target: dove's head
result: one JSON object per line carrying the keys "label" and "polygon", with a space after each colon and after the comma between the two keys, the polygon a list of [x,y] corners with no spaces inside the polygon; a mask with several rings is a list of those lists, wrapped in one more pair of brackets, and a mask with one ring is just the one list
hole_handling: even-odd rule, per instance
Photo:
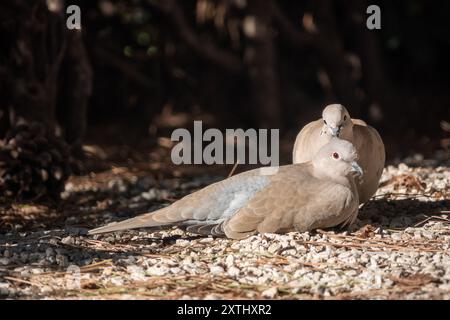
{"label": "dove's head", "polygon": [[353,124],[351,120],[350,116],[347,110],[343,105],[337,104],[333,104],[326,106],[322,113],[323,125],[322,134],[326,134],[335,137],[339,137],[344,139],[348,139],[351,137]]}
{"label": "dove's head", "polygon": [[312,161],[315,168],[319,174],[333,178],[342,178],[351,175],[358,175],[362,178],[363,170],[357,163],[358,157],[357,151],[353,144],[345,140],[337,138],[332,138],[332,140],[321,148],[314,157]]}

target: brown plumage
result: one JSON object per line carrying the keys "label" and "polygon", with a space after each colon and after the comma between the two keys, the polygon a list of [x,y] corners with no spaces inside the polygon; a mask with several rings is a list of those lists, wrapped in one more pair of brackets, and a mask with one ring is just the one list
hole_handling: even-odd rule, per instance
{"label": "brown plumage", "polygon": [[332,227],[342,223],[352,223],[358,212],[358,197],[355,185],[351,177],[354,172],[362,172],[356,162],[357,156],[356,150],[351,143],[339,139],[335,139],[322,148],[311,162],[284,166],[277,168],[276,173],[270,174],[264,168],[248,171],[213,184],[183,198],[169,206],[156,211],[90,231],[89,234],[93,234],[138,228],[165,227],[175,225],[183,227],[194,233],[218,235],[225,235],[230,238],[239,239],[255,233],[277,233],[295,230],[303,232],[311,229]]}
{"label": "brown plumage", "polygon": [[361,166],[364,172],[364,176],[363,180],[357,182],[360,204],[368,201],[375,193],[378,188],[379,181],[385,164],[385,150],[383,142],[377,131],[362,120],[358,119],[351,119],[349,114],[345,107],[338,104],[334,104],[326,107],[323,111],[321,119],[311,122],[304,127],[297,136],[293,150],[293,163],[303,163],[311,160],[321,147],[328,143],[334,136],[352,142],[356,148],[359,156],[358,162]]}

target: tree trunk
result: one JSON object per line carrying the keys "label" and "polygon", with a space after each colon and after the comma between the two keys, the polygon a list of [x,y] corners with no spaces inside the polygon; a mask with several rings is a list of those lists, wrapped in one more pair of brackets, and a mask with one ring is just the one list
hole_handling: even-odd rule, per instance
{"label": "tree trunk", "polygon": [[0,72],[8,76],[2,89],[6,101],[1,102],[2,108],[7,115],[3,115],[3,119],[8,118],[9,126],[15,126],[22,123],[40,122],[44,124],[50,134],[55,134],[57,122],[57,105],[60,110],[62,124],[67,141],[72,144],[80,144],[85,131],[86,123],[86,109],[91,90],[92,77],[91,70],[80,32],[67,29],[66,25],[64,5],[62,1],[53,9],[47,6],[46,0],[28,1],[4,0],[0,5],[0,20],[4,22],[0,26],[0,33],[2,37],[2,51],[0,59]]}

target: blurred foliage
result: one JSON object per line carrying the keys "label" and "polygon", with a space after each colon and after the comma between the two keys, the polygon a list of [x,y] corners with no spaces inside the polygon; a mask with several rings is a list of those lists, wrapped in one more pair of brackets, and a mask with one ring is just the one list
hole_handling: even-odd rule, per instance
{"label": "blurred foliage", "polygon": [[[165,126],[189,126],[193,117],[215,127],[280,127],[282,134],[296,132],[303,124],[318,117],[323,106],[330,102],[343,102],[355,117],[362,117],[385,134],[413,138],[416,134],[440,138],[439,121],[449,119],[450,101],[449,84],[450,2],[442,0],[381,0],[370,3],[364,0],[339,1],[335,0],[266,0],[77,0],[70,3],[81,5],[83,34],[94,73],[93,94],[90,100],[89,117],[90,126],[115,130],[110,124],[119,124],[123,135],[130,134],[132,139],[145,139]],[[382,11],[382,30],[370,31],[365,28],[367,4],[378,4]],[[182,120],[177,114],[190,115]]]}

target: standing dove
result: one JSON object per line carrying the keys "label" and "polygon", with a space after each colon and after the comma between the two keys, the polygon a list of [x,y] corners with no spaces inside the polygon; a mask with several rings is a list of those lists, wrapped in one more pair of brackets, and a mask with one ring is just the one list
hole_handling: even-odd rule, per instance
{"label": "standing dove", "polygon": [[[352,177],[354,173],[362,174],[362,170],[356,162],[357,152],[353,145],[347,141],[336,138],[321,148],[311,162],[283,166],[276,168],[261,168],[245,172],[208,186],[181,199],[167,207],[120,222],[91,230],[88,234],[94,234],[139,228],[180,226],[193,233],[208,235],[225,235],[230,238],[240,239],[255,233],[278,233],[296,230],[303,232],[311,229],[332,227],[342,223],[350,225],[358,215],[358,196],[355,183]],[[277,169],[269,175],[270,170],[262,169]]]}
{"label": "standing dove", "polygon": [[357,150],[359,158],[358,162],[362,167],[364,174],[363,180],[357,182],[360,204],[368,201],[375,193],[378,188],[379,182],[385,163],[385,149],[381,137],[375,129],[359,119],[351,119],[349,114],[345,107],[339,104],[333,104],[327,106],[323,111],[321,119],[311,122],[304,127],[297,136],[293,151],[293,164],[310,161],[319,149],[330,141],[334,136],[352,142]]}

